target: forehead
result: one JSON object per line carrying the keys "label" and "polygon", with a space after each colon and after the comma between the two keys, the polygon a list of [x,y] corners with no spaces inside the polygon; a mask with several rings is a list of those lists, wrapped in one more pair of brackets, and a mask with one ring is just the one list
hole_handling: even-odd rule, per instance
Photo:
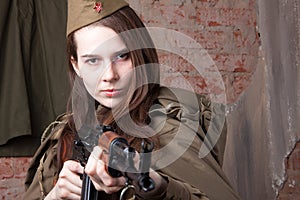
{"label": "forehead", "polygon": [[121,38],[115,31],[110,28],[103,26],[89,26],[81,29],[75,32],[75,41],[77,45],[77,49],[78,53],[94,53],[100,51],[106,51],[104,52],[113,51],[117,51],[121,49],[124,49],[126,46],[122,39]]}

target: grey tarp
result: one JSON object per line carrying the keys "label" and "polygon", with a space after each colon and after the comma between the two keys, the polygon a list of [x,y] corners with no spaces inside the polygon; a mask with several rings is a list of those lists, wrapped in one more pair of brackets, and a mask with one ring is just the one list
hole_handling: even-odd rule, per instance
{"label": "grey tarp", "polygon": [[65,110],[69,87],[67,73],[67,67],[65,37],[66,14],[67,4],[66,0],[1,0],[0,5],[0,118],[0,156],[19,156],[32,155],[40,143],[40,137],[47,124],[54,120],[56,116]]}
{"label": "grey tarp", "polygon": [[[257,69],[253,77],[252,83],[239,100],[229,107],[228,126],[230,138],[228,138],[227,147],[224,166],[227,173],[234,183],[241,196],[245,200],[270,200],[275,199],[286,178],[285,159],[292,151],[300,137],[300,35],[300,0],[283,1],[277,0],[258,0],[258,13],[259,29],[261,34],[262,46],[262,54],[258,59]],[[298,199],[295,195],[293,199]]]}

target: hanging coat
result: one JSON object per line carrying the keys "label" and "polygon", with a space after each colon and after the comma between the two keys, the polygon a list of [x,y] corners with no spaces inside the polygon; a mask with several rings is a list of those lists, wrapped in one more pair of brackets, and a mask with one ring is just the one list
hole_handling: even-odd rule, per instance
{"label": "hanging coat", "polygon": [[0,7],[0,100],[0,156],[32,156],[40,142],[40,135],[48,124],[55,119],[55,117],[66,109],[66,104],[69,93],[69,86],[67,74],[66,37],[65,35],[67,2],[66,0],[0,0]]}

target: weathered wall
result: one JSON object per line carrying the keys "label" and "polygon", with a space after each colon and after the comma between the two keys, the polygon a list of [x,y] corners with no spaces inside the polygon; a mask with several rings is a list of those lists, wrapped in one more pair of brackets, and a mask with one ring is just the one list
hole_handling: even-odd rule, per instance
{"label": "weathered wall", "polygon": [[243,199],[300,199],[299,190],[299,145],[295,144],[299,140],[300,132],[300,105],[299,96],[300,92],[299,83],[300,73],[299,69],[300,57],[300,46],[299,39],[300,31],[299,27],[300,11],[300,5],[298,0],[284,1],[270,0],[262,1],[258,0],[258,21],[262,44],[261,53],[258,59],[259,63],[250,86],[245,92],[241,98],[230,106],[230,114],[228,115],[231,135],[228,141],[227,166],[226,168],[235,181],[237,187]]}

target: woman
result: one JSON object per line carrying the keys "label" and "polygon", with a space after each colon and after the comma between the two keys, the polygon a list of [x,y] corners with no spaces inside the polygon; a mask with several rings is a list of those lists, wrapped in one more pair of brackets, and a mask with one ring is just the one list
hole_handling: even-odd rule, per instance
{"label": "woman", "polygon": [[[197,96],[197,108],[189,104],[189,100],[179,101],[193,95],[188,92],[175,89],[159,87],[159,71],[157,54],[151,39],[142,22],[132,9],[123,0],[104,0],[100,2],[73,0],[69,0],[68,7],[68,24],[67,28],[70,78],[74,88],[69,105],[69,113],[59,118],[35,155],[27,175],[25,199],[80,199],[82,191],[82,185],[81,174],[86,173],[90,178],[98,193],[98,199],[118,199],[129,181],[124,176],[113,178],[107,170],[107,159],[104,147],[96,145],[86,163],[84,168],[76,157],[74,140],[85,138],[88,131],[83,127],[93,127],[97,124],[109,126],[119,135],[126,139],[131,147],[138,151],[134,159],[136,167],[143,153],[139,151],[141,144],[146,139],[154,144],[153,157],[149,174],[154,183],[154,189],[147,191],[143,191],[136,188],[134,196],[139,199],[239,199],[230,186],[221,168],[224,147],[225,129],[210,125],[211,113],[211,104],[204,96]],[[222,132],[220,139],[209,154],[203,158],[199,158],[199,150],[210,126],[215,127],[213,131]],[[190,123],[197,121],[195,128]],[[170,147],[169,143],[176,144]],[[177,150],[180,156],[175,155]]]}

